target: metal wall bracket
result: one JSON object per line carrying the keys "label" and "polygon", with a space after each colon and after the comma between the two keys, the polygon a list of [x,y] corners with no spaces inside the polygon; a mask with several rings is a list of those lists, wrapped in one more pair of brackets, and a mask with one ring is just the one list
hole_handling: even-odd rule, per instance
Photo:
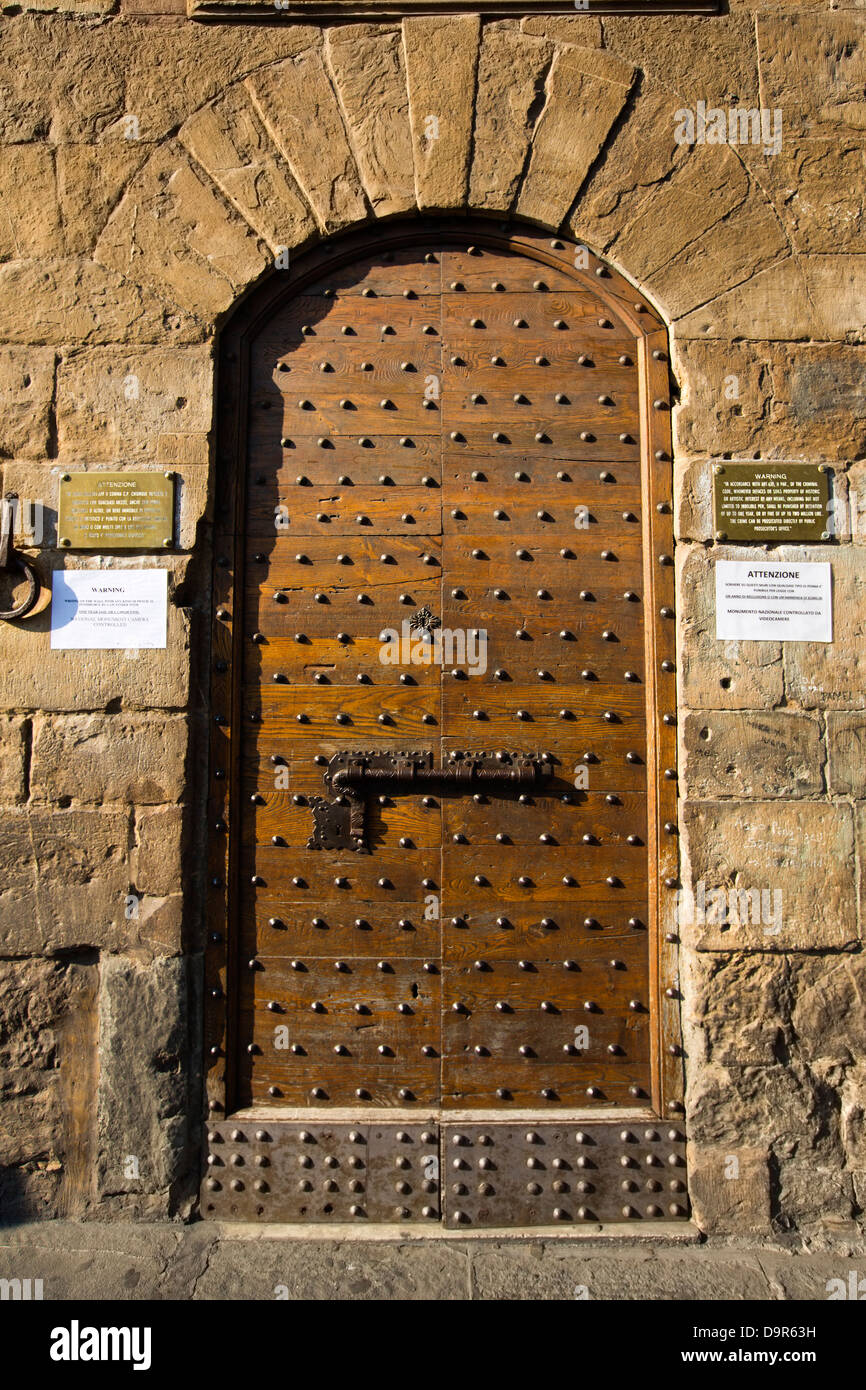
{"label": "metal wall bracket", "polygon": [[0,573],[10,574],[16,572],[23,574],[28,583],[28,592],[20,603],[7,610],[0,610],[0,620],[13,621],[24,617],[35,606],[40,590],[38,578],[32,566],[16,553],[13,544],[15,505],[18,499],[16,493],[9,493],[0,502]]}
{"label": "metal wall bracket", "polygon": [[332,756],[324,776],[325,786],[335,795],[335,799],[311,798],[315,828],[307,846],[313,849],[348,849],[368,853],[365,832],[365,792],[386,789],[409,793],[419,788],[437,786],[460,790],[533,785],[554,775],[553,760],[549,754],[530,755],[504,752],[452,752],[440,768],[433,767],[433,752],[419,750],[391,753],[362,750],[347,750]]}

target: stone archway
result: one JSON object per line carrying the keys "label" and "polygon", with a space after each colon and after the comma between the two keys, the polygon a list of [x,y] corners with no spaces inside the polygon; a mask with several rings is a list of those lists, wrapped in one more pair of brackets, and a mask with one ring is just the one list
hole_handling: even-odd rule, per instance
{"label": "stone archway", "polygon": [[685,97],[648,84],[632,65],[604,49],[573,43],[568,20],[481,24],[477,15],[405,19],[402,25],[354,24],[324,31],[301,26],[291,32],[291,53],[229,85],[219,96],[191,113],[154,151],[122,192],[92,251],[95,261],[209,327],[287,250],[290,256],[326,235],[379,218],[413,211],[515,215],[551,230],[565,230],[637,281],[669,320],[687,315],[791,254],[770,202],[731,149],[685,147],[674,140],[675,114]]}
{"label": "stone archway", "polygon": [[[122,192],[81,274],[89,298],[112,294],[129,300],[131,321],[143,321],[142,341],[163,343],[165,333],[203,357],[225,315],[278,267],[333,234],[417,210],[458,215],[473,210],[497,220],[517,216],[585,244],[625,271],[669,323],[675,369],[679,326],[688,344],[705,332],[706,302],[722,320],[742,306],[736,288],[761,271],[768,290],[791,269],[790,249],[767,199],[732,151],[677,147],[672,134],[681,95],[655,89],[628,63],[603,50],[568,42],[569,31],[542,21],[480,27],[471,15],[385,26],[357,25],[333,30],[297,29],[294,53],[257,68],[186,117],[156,148]],[[195,462],[205,474],[210,447],[204,428],[191,436],[173,435],[165,460]],[[209,418],[211,401],[203,387],[200,416]],[[430,108],[448,105],[446,123]],[[196,385],[210,377],[207,364]]]}

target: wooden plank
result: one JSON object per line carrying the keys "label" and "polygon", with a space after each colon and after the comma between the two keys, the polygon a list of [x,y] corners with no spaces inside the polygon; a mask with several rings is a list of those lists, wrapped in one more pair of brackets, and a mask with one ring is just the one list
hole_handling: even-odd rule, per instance
{"label": "wooden plank", "polygon": [[[520,903],[573,895],[642,897],[646,889],[647,873],[645,855],[638,850],[632,858],[606,845],[586,846],[582,843],[566,846],[539,846],[528,860],[525,853],[493,856],[489,848],[452,844],[443,847],[442,866],[444,911],[459,911],[464,904]],[[611,877],[616,881],[612,887],[606,880]]]}
{"label": "wooden plank", "polygon": [[306,293],[295,298],[283,309],[278,322],[263,333],[259,347],[264,360],[278,361],[304,340],[314,352],[320,344],[343,341],[347,337],[362,347],[370,342],[398,346],[402,341],[430,339],[431,347],[439,340],[440,298],[436,292],[421,292],[411,299],[391,295],[384,299],[337,295],[332,299]]}
{"label": "wooden plank", "polygon": [[323,536],[363,536],[367,533],[400,536],[437,535],[441,533],[441,503],[438,489],[431,488],[364,486],[345,488],[321,484],[313,487],[299,487],[282,493],[276,488],[263,495],[266,489],[258,489],[249,498],[247,518],[248,534],[252,543],[258,538]]}
{"label": "wooden plank", "polygon": [[[360,903],[387,903],[413,901],[422,904],[429,893],[438,893],[440,876],[439,855],[429,851],[405,849],[396,854],[372,856],[368,855],[279,848],[266,845],[254,851],[243,849],[239,855],[242,879],[246,881],[247,900],[268,905],[277,901],[288,901],[315,906],[338,895],[354,906]],[[259,882],[254,885],[250,882],[254,871]],[[392,886],[380,886],[379,879]],[[424,886],[428,878],[433,886]]]}
{"label": "wooden plank", "polygon": [[[291,846],[305,846],[314,829],[310,798],[328,796],[319,768],[305,776],[291,768],[289,779],[290,790],[273,790],[273,778],[261,775],[244,777],[242,785],[249,806],[241,836],[241,843],[263,845],[271,843],[275,835]],[[420,794],[412,796],[400,795],[394,797],[382,794],[366,797],[366,832],[368,844],[373,852],[399,851],[400,841],[407,840],[410,848],[438,849],[442,834],[440,817],[431,815],[429,810],[422,806]],[[253,793],[260,797],[260,803],[252,803]]]}
{"label": "wooden plank", "polygon": [[342,957],[376,954],[377,958],[386,957],[441,959],[441,931],[439,918],[427,919],[428,905],[416,901],[373,904],[365,904],[362,910],[352,903],[331,899],[317,902],[314,909],[302,911],[297,903],[275,898],[267,906],[247,904],[240,920],[242,956],[292,954],[304,959],[322,957],[331,960]]}
{"label": "wooden plank", "polygon": [[462,382],[477,380],[481,391],[508,373],[523,379],[526,372],[531,383],[555,379],[559,383],[555,389],[567,390],[576,381],[587,379],[600,384],[599,393],[610,385],[631,391],[635,390],[635,355],[633,342],[624,348],[622,342],[609,342],[606,336],[591,344],[576,333],[559,333],[540,338],[523,331],[511,335],[506,342],[495,347],[481,334],[461,344],[459,352],[450,349],[443,357],[443,366],[449,377]]}
{"label": "wooden plank", "polygon": [[558,338],[570,335],[593,348],[596,343],[617,344],[623,353],[633,349],[634,338],[621,328],[604,326],[598,321],[606,317],[596,301],[584,294],[560,291],[548,294],[479,292],[471,295],[447,291],[442,297],[441,319],[443,344],[446,350],[460,350],[464,342],[468,348],[478,348],[481,342],[489,343],[491,354],[497,353],[500,343],[505,343],[522,334],[532,338],[552,340],[554,352]]}
{"label": "wooden plank", "polygon": [[495,844],[497,835],[507,836],[513,844],[534,845],[542,834],[550,835],[555,843],[570,844],[589,834],[600,840],[618,845],[624,850],[628,835],[646,836],[646,799],[641,793],[629,792],[610,804],[603,793],[575,790],[569,778],[555,778],[551,787],[535,794],[512,790],[494,795],[484,794],[479,798],[442,798],[443,832],[447,840],[461,833],[470,844]]}
{"label": "wooden plank", "polygon": [[583,959],[587,956],[612,959],[623,949],[631,950],[632,937],[638,943],[632,958],[634,970],[646,969],[648,946],[646,897],[626,899],[618,895],[612,902],[580,895],[580,902],[556,900],[526,904],[511,904],[505,909],[468,905],[456,916],[445,914],[442,920],[443,958],[454,966],[477,960],[552,959]]}
{"label": "wooden plank", "polygon": [[290,684],[316,688],[320,685],[355,687],[361,674],[379,689],[408,684],[438,688],[441,678],[441,669],[435,665],[392,665],[382,663],[383,643],[376,638],[362,638],[355,636],[350,644],[341,643],[332,637],[310,636],[309,641],[299,644],[289,638],[271,637],[254,652],[248,654],[245,669],[246,690],[256,689],[262,681],[287,678]]}
{"label": "wooden plank", "polygon": [[427,434],[439,411],[439,402],[425,399],[422,388],[401,389],[390,388],[386,394],[367,388],[353,387],[351,396],[345,383],[340,389],[338,397],[323,390],[320,381],[318,390],[306,395],[282,395],[276,408],[282,434],[297,440],[297,436],[327,434],[333,437],[349,437],[375,432],[381,436],[397,436],[415,432]]}

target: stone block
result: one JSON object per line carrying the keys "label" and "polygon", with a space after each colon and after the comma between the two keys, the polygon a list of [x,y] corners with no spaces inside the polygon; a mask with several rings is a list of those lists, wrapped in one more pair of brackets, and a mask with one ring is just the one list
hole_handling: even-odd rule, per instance
{"label": "stone block", "polygon": [[[787,1163],[780,1166],[778,1189],[775,1195],[774,1224],[779,1231],[795,1231],[814,1226],[832,1229],[840,1224],[851,1222],[856,1210],[853,1175],[834,1164],[826,1166]],[[847,1275],[847,1265],[843,1273]]]}
{"label": "stone block", "polygon": [[0,939],[4,955],[22,955],[113,945],[124,939],[126,899],[130,884],[128,814],[114,811],[19,808],[4,811],[4,831],[0,862]]}
{"label": "stone block", "polygon": [[[675,344],[674,372],[683,392],[682,404],[675,414],[677,450],[690,454],[749,456],[759,449],[761,459],[844,461],[866,451],[866,399],[862,388],[866,373],[866,352],[863,348],[794,343],[752,342],[734,343],[689,339]],[[701,518],[701,529],[688,532],[708,537],[711,518]]]}
{"label": "stone block", "polygon": [[[169,592],[166,648],[147,650],[50,650],[50,612],[46,610],[22,624],[3,624],[0,633],[0,652],[6,672],[0,693],[0,707],[12,711],[86,711],[111,707],[126,710],[184,708],[190,695],[190,611],[176,606],[173,598],[187,568],[181,556],[175,556],[169,569]],[[62,552],[44,551],[37,565],[43,582],[50,592],[52,571],[69,566],[71,557]],[[119,557],[111,562],[114,568],[145,568],[165,562],[165,557],[143,560],[139,556],[129,559]],[[75,568],[94,567],[92,562],[76,557]]]}
{"label": "stone block", "polygon": [[848,1166],[861,1172],[866,1172],[866,1063],[859,1061],[846,1069],[841,1088],[841,1102],[840,1119],[842,1138],[846,1154]]}
{"label": "stone block", "polygon": [[335,82],[351,143],[369,202],[378,215],[385,216],[415,208],[414,167],[401,28],[377,24],[357,24],[337,27],[327,30],[325,49],[328,63]]}
{"label": "stone block", "polygon": [[179,801],[184,794],[188,731],[185,715],[140,716],[87,714],[79,715],[36,716],[33,721],[33,746],[30,771],[31,801],[50,802],[71,798],[74,802],[99,804],[116,802],[139,805]]}
{"label": "stone block", "polygon": [[0,759],[0,806],[14,805],[27,799],[27,786],[26,761],[29,745],[30,731],[28,721],[16,715],[1,715],[0,720],[0,745],[2,752]]}
{"label": "stone block", "polygon": [[158,960],[144,966],[130,957],[108,957],[102,965],[99,1030],[100,1066],[96,1122],[98,1149],[96,1184],[100,1198],[118,1195],[159,1197],[159,1208],[148,1202],[147,1214],[168,1214],[171,1190],[191,1161],[190,1130],[195,1126],[187,1059],[189,1045],[186,963],[180,959]]}
{"label": "stone block", "polygon": [[[658,237],[652,219],[644,214],[665,205],[665,183],[677,179],[688,156],[686,150],[674,140],[675,114],[681,100],[672,93],[642,86],[631,91],[628,106],[586,182],[568,224],[572,236],[600,252],[612,246],[619,234],[641,219],[651,238],[651,248],[641,248],[640,254],[649,253],[652,265],[662,263],[683,244],[679,239],[669,248],[669,236],[680,237],[682,232],[666,220],[664,233]],[[621,268],[632,276],[639,272],[614,255]],[[708,209],[701,206],[700,217],[706,217]],[[723,205],[714,215],[720,216],[728,204]]]}
{"label": "stone block", "polygon": [[827,14],[757,15],[757,32],[763,105],[783,109],[786,134],[789,142],[828,137],[839,146],[848,134],[861,133],[866,129],[866,36],[862,16],[850,10]]}
{"label": "stone block", "polygon": [[183,861],[184,833],[184,808],[179,806],[161,806],[141,810],[136,815],[136,843],[129,859],[137,891],[149,897],[161,898],[179,894],[189,878],[189,868],[185,870]]}
{"label": "stone block", "polygon": [[[663,124],[656,160],[668,153],[671,170],[669,178],[645,186],[633,173],[626,185],[626,195],[619,200],[613,217],[608,218],[607,240],[612,256],[637,279],[650,278],[681,255],[686,256],[693,245],[700,248],[700,239],[746,200],[749,189],[747,176],[732,151],[726,147],[694,146],[683,156],[681,152],[688,147],[676,146],[673,136],[675,127],[672,97],[667,108],[654,109],[655,120]],[[737,248],[737,263],[752,250],[748,244]],[[610,156],[613,169],[619,169],[616,141]],[[661,282],[673,296],[676,289],[661,276]],[[648,132],[635,132],[636,140],[646,142]],[[688,285],[679,288],[680,295],[689,295]],[[669,154],[672,148],[681,153],[681,158]],[[698,268],[704,275],[705,255]],[[671,134],[665,133],[669,117]],[[691,268],[685,280],[691,279]]]}
{"label": "stone block", "polygon": [[79,1214],[87,1206],[92,1184],[92,1155],[90,1139],[95,1098],[97,961],[83,957],[79,960],[0,961],[0,1054],[4,1075],[0,1104],[0,1212],[4,1221]]}
{"label": "stone block", "polygon": [[[767,158],[759,147],[741,146],[740,150],[747,165],[771,202],[791,248],[799,254],[848,252],[861,254],[866,248],[866,225],[859,190],[863,185],[866,162],[862,130],[840,127],[831,135],[804,137],[784,131],[791,109],[782,107],[782,145],[777,153]],[[809,99],[810,109],[815,95],[811,89]]]}
{"label": "stone block", "polygon": [[[126,110],[139,116],[142,138],[154,142],[163,140],[193,113],[226,93],[231,85],[312,48],[321,48],[322,37],[319,27],[280,20],[275,24],[242,26],[186,23],[182,20],[169,26],[129,23],[119,56],[125,81]],[[143,33],[149,41],[142,42]]]}
{"label": "stone block", "polygon": [[[731,286],[744,282],[787,252],[788,244],[775,212],[761,191],[753,191],[728,216],[710,226],[667,262],[644,277],[645,290],[670,318],[678,318],[697,305],[713,299]],[[616,255],[625,256],[617,242]],[[690,221],[680,213],[686,224]],[[631,264],[626,255],[624,263]]]}
{"label": "stone block", "polygon": [[860,546],[866,544],[866,463],[860,462],[851,465],[847,473],[848,495],[848,524],[854,544]]}
{"label": "stone block", "polygon": [[211,426],[214,370],[209,346],[159,349],[129,353],[110,347],[70,353],[59,365],[56,402],[59,457],[64,464],[80,460],[120,460],[131,465],[157,458],[160,434],[207,434]]}
{"label": "stone block", "polygon": [[49,448],[51,425],[51,409],[54,392],[55,353],[52,348],[0,348],[0,455],[33,458],[43,457]]}
{"label": "stone block", "polygon": [[680,702],[683,707],[694,709],[770,709],[782,702],[783,694],[783,670],[780,643],[731,640],[719,641],[716,637],[715,576],[714,560],[719,559],[746,560],[764,558],[763,553],[745,547],[715,546],[711,556],[703,547],[679,545],[676,552],[678,570]]}
{"label": "stone block", "polygon": [[694,1219],[702,1231],[709,1235],[746,1234],[769,1234],[771,1217],[769,1156],[766,1149],[735,1145],[718,1147],[690,1144],[688,1151],[689,1188]]}
{"label": "stone block", "polygon": [[[258,114],[277,148],[281,152],[311,207],[322,230],[334,231],[365,219],[368,211],[354,155],[349,143],[342,114],[319,50],[311,49],[259,71],[249,77],[248,86]],[[316,140],[309,139],[311,130],[316,130]]]}
{"label": "stone block", "polygon": [[557,44],[567,44],[582,47],[603,47],[602,20],[596,16],[586,14],[569,16],[565,15],[525,15],[520,22],[520,32],[537,37],[545,38]]}
{"label": "stone block", "polygon": [[715,15],[709,26],[701,16],[653,14],[651,22],[642,14],[604,16],[604,47],[640,68],[646,89],[663,87],[678,95],[678,105],[693,107],[700,98],[710,106],[759,105],[758,58],[755,34],[754,3],[746,7],[746,12],[733,13],[738,4],[734,0],[726,8],[733,12]]}
{"label": "stone block", "polygon": [[466,206],[470,162],[481,22],[479,15],[407,16],[402,26],[414,162],[417,205],[420,210],[458,208]]}
{"label": "stone block", "polygon": [[793,1155],[841,1168],[843,1160],[838,1122],[825,1087],[798,1062],[786,1065],[764,1066],[730,1066],[702,1063],[690,1070],[686,1104],[690,1142],[698,1146],[724,1147],[730,1153],[739,1147],[767,1149],[782,1162]]}
{"label": "stone block", "polygon": [[687,713],[681,720],[680,784],[684,794],[694,801],[728,797],[735,799],[816,796],[823,792],[825,756],[821,728],[818,718],[776,710],[765,712],[727,712]]}
{"label": "stone block", "polygon": [[827,715],[827,735],[829,751],[829,790],[833,795],[866,798],[866,714],[861,712],[830,711]]}
{"label": "stone block", "polygon": [[263,246],[249,225],[233,212],[229,213],[212,187],[194,169],[181,145],[171,139],[158,147],[130,184],[100,235],[93,256],[97,262],[135,280],[158,286],[171,303],[180,304],[207,322],[229,308],[240,293],[260,274],[267,264]]}
{"label": "stone block", "polygon": [[535,127],[529,164],[518,196],[517,213],[556,230],[570,209],[613,124],[625,105],[636,72],[631,66],[598,49],[569,47],[557,50],[546,79],[546,102]]}
{"label": "stone block", "polygon": [[[818,1072],[817,1063],[831,1064],[835,1067],[848,1067],[862,1061],[866,1048],[866,1012],[863,1008],[863,999],[866,988],[866,955],[858,951],[839,955],[817,956],[811,955],[798,960],[793,968],[793,993],[790,1016],[797,1046],[804,1058]],[[840,1078],[833,1076],[826,1079],[827,1089],[837,1090]]]}
{"label": "stone block", "polygon": [[70,255],[91,253],[105,223],[127,184],[146,160],[150,151],[148,145],[140,139],[125,139],[120,130],[115,130],[98,143],[61,144],[56,151],[58,194],[63,222],[63,244]]}
{"label": "stone block", "polygon": [[736,338],[785,341],[799,339],[856,344],[866,340],[866,258],[857,255],[831,254],[787,258],[757,273],[676,320],[676,336],[680,339],[692,338],[732,340]]}
{"label": "stone block", "polygon": [[859,547],[841,546],[832,548],[780,546],[774,553],[774,559],[781,561],[830,561],[832,570],[833,640],[827,643],[784,643],[785,686],[788,698],[806,708],[841,709],[866,709],[866,560]]}
{"label": "stone block", "polygon": [[705,1064],[737,1067],[750,1066],[768,1066],[787,1061],[795,1044],[791,1022],[792,994],[795,989],[795,968],[783,954],[725,954],[700,955],[695,959],[688,992],[689,1011],[694,1027],[689,1055],[691,1067]]}
{"label": "stone block", "polygon": [[149,285],[137,285],[116,271],[83,258],[18,260],[0,265],[0,338],[7,343],[58,345],[65,342],[86,345],[109,343],[139,343],[192,342],[202,339],[202,328],[195,315],[177,311]]}
{"label": "stone block", "polygon": [[300,246],[314,234],[315,222],[288,166],[274,146],[252,105],[249,93],[241,84],[234,84],[222,98],[194,113],[181,129],[179,138],[237,210],[275,253],[283,248]]}
{"label": "stone block", "polygon": [[687,867],[679,913],[682,939],[700,950],[765,951],[843,949],[859,942],[854,864],[854,827],[851,806],[818,801],[732,802],[684,802],[680,813]]}
{"label": "stone block", "polygon": [[504,211],[512,207],[523,174],[537,113],[544,100],[544,85],[554,47],[547,41],[522,34],[497,22],[483,26],[479,59],[472,164],[470,178],[469,205],[479,210]]}
{"label": "stone block", "polygon": [[44,144],[6,145],[0,165],[0,260],[58,256],[62,248],[62,236],[52,151]]}
{"label": "stone block", "polygon": [[4,16],[3,33],[4,80],[0,92],[0,138],[9,143],[23,143],[50,138],[55,142],[95,139],[102,128],[123,114],[124,88],[122,65],[113,51],[113,36],[71,16],[46,22],[42,17],[26,15]]}
{"label": "stone block", "polygon": [[[108,461],[82,468],[79,462],[41,464],[18,461],[7,463],[3,469],[5,490],[16,492],[19,498],[15,530],[17,545],[23,549],[54,549],[57,544],[57,527],[60,477],[70,469],[75,472],[123,471],[124,464]],[[207,464],[188,462],[194,458],[207,457],[209,446],[208,434],[196,435],[158,435],[156,443],[159,461],[139,461],[139,470],[162,472],[170,469],[175,473],[174,552],[193,550],[197,543],[201,521],[211,515],[209,492],[211,471]]]}

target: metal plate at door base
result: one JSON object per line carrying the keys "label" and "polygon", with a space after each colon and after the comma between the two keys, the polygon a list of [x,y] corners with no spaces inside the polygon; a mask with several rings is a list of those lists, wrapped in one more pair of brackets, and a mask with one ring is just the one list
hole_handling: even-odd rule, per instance
{"label": "metal plate at door base", "polygon": [[226,1121],[208,1131],[208,1171],[202,1187],[202,1213],[219,1220],[371,1224],[438,1223],[444,1211],[445,1225],[452,1230],[652,1222],[689,1219],[685,1135],[678,1123],[636,1122],[512,1124],[322,1123],[318,1116],[312,1121]]}
{"label": "metal plate at door base", "polygon": [[679,1126],[643,1121],[638,1123],[507,1125],[495,1124],[443,1125],[443,1201],[446,1225],[451,1228],[560,1226],[687,1219],[689,1214],[686,1179],[685,1135]]}
{"label": "metal plate at door base", "polygon": [[202,1187],[203,1213],[217,1220],[374,1224],[418,1221],[431,1226],[440,1220],[439,1189],[439,1132],[436,1124],[323,1124],[318,1116],[315,1122],[226,1122],[208,1130],[208,1172]]}

